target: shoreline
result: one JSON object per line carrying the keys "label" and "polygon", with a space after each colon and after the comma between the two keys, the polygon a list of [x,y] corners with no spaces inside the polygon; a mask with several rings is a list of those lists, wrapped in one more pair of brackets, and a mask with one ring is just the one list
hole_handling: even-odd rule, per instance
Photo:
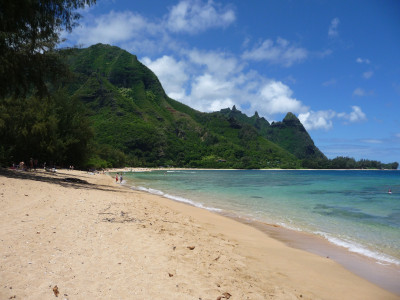
{"label": "shoreline", "polygon": [[[253,227],[263,232],[269,236],[282,242],[290,247],[306,251],[333,260],[355,274],[387,290],[400,296],[400,281],[395,279],[400,276],[400,266],[393,263],[380,262],[375,258],[367,256],[357,252],[352,251],[345,247],[336,244],[316,234],[300,231],[298,231],[275,224],[268,224],[257,220],[245,219],[229,213],[219,210],[196,205],[192,203],[178,200],[173,198],[160,195],[166,199],[194,207],[206,210],[212,213],[215,213]],[[145,170],[138,170],[135,172],[161,171],[165,169],[147,169]],[[200,170],[198,169],[182,169],[172,168],[167,171],[179,170]],[[144,190],[139,190],[150,194],[154,194]],[[329,170],[332,171],[343,171],[341,170]]]}
{"label": "shoreline", "polygon": [[278,225],[264,223],[256,221],[250,221],[242,220],[238,218],[233,218],[238,221],[256,228],[265,233],[269,236],[282,242],[286,245],[290,247],[306,251],[317,255],[321,257],[325,257],[334,261],[341,265],[346,269],[358,276],[365,279],[374,284],[383,288],[388,291],[400,296],[400,287],[398,278],[400,275],[400,266],[393,264],[384,264],[380,263],[374,259],[349,250],[346,248],[334,244],[320,236],[311,233],[303,232],[299,232],[292,229],[282,227]]}
{"label": "shoreline", "polygon": [[208,211],[143,192],[133,191],[115,184],[111,176],[100,174],[92,175],[86,172],[62,170],[54,174],[8,171],[0,170],[1,201],[0,236],[1,241],[0,270],[1,283],[0,298],[54,299],[53,289],[56,285],[65,299],[87,298],[108,299],[150,299],[154,298],[205,299],[227,298],[228,294],[234,299],[398,299],[398,297],[348,271],[332,260],[290,247],[255,228],[220,215]]}
{"label": "shoreline", "polygon": [[[330,260],[339,265],[356,276],[384,289],[389,292],[400,297],[400,287],[395,285],[397,277],[391,277],[391,275],[399,276],[398,270],[390,269],[390,274],[386,273],[384,278],[379,278],[372,273],[373,276],[365,276],[364,271],[376,272],[375,265],[376,262],[371,259],[362,256],[356,253],[352,253],[346,249],[344,249],[316,236],[302,232],[298,232],[278,225],[270,224],[266,224],[256,221],[251,221],[228,215],[220,212],[212,211],[183,202],[178,201],[162,196],[158,196],[168,201],[175,203],[180,206],[187,206],[196,210],[202,210],[208,213],[230,219],[234,222],[240,223],[255,229],[265,235],[279,243],[283,243],[287,247],[296,250],[304,251],[309,254],[316,255],[322,259]],[[348,258],[350,255],[354,258],[361,259],[369,265],[361,269],[357,264],[351,264]],[[307,246],[307,242],[315,243],[311,247]],[[306,241],[302,240],[305,236],[309,236]],[[342,253],[346,253],[345,257],[340,257]],[[388,286],[385,281],[387,278],[390,286]],[[324,256],[327,252],[332,256]],[[384,273],[378,272],[378,276]],[[313,246],[318,245],[318,248]],[[342,296],[341,298],[347,298]]]}

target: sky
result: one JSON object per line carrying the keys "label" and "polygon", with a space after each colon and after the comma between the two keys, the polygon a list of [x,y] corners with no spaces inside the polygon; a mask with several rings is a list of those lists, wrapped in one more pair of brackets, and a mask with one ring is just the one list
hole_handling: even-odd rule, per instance
{"label": "sky", "polygon": [[306,128],[318,148],[329,158],[344,156],[360,159],[378,160],[386,163],[400,161],[400,0],[257,0],[246,1],[238,0],[151,0],[141,1],[119,0],[97,0],[97,4],[79,11],[82,16],[77,27],[69,34],[62,34],[67,39],[60,47],[75,46],[86,47],[98,43],[114,45],[122,48],[133,54],[157,75],[166,93],[172,98],[203,112],[210,112],[233,106],[250,116],[256,112],[269,121],[281,121],[288,111],[294,113]]}

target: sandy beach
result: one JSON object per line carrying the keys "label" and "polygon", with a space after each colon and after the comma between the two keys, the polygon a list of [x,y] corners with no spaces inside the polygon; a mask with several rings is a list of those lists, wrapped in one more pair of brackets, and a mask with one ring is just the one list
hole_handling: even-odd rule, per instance
{"label": "sandy beach", "polygon": [[399,299],[399,297],[355,275],[331,259],[290,247],[255,228],[211,212],[143,192],[134,191],[115,183],[115,179],[105,174],[90,174],[86,172],[61,170],[53,173],[43,171],[23,172],[0,169],[0,299],[123,299],[337,299]]}

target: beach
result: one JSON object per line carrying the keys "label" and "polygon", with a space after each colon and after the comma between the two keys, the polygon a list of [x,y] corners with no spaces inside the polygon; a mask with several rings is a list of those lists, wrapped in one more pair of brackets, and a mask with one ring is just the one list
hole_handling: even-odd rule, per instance
{"label": "beach", "polygon": [[42,171],[22,172],[2,169],[0,173],[0,240],[0,299],[53,299],[57,296],[62,299],[327,299],[399,299],[399,297],[355,275],[331,259],[290,247],[255,228],[209,211],[180,203],[158,196],[130,189],[115,183],[115,179],[105,174],[98,174],[76,171],[59,170],[55,173]]}

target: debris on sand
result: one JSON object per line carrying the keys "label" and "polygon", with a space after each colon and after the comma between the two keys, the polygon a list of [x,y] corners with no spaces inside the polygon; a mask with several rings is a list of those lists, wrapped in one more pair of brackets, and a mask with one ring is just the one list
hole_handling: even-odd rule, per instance
{"label": "debris on sand", "polygon": [[53,289],[54,294],[57,298],[59,294],[59,291],[57,286],[56,284],[53,288]]}

